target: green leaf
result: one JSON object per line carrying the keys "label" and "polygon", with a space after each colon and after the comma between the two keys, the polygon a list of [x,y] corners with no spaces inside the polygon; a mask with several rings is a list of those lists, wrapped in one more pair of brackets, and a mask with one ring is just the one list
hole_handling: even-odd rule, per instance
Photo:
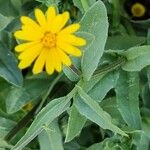
{"label": "green leaf", "polygon": [[8,17],[10,18],[3,16],[1,13],[0,16],[0,21],[1,19],[0,24],[0,31],[4,29],[10,22],[12,19],[13,18]]}
{"label": "green leaf", "polygon": [[[88,81],[82,81],[81,85],[82,83],[82,88],[83,88],[85,92],[89,92],[89,91],[93,89],[91,88],[94,88],[97,83],[106,75],[104,74],[99,74],[92,76],[92,78]],[[80,80],[80,82],[81,82],[81,81]]]}
{"label": "green leaf", "polygon": [[40,146],[40,150],[63,150],[62,137],[59,127],[59,126],[56,120],[52,122],[48,127],[44,126],[45,131],[44,129],[41,134],[39,134],[38,138]]}
{"label": "green leaf", "polygon": [[116,84],[119,77],[119,73],[117,72],[111,72],[107,74],[100,80],[99,79],[99,83],[98,81],[95,86],[90,90],[88,94],[95,100],[99,102],[103,100],[103,99],[110,90],[115,87]]}
{"label": "green leaf", "polygon": [[133,133],[133,135],[132,139],[133,137],[132,144],[134,144],[135,145],[137,150],[139,150],[143,149],[144,146],[144,150],[149,150],[149,144],[150,140],[142,130],[138,131],[138,130]]}
{"label": "green leaf", "polygon": [[18,11],[16,9],[12,3],[13,2],[10,2],[14,0],[0,0],[0,13],[5,16],[12,17],[12,16],[15,17],[19,15]]}
{"label": "green leaf", "polygon": [[80,31],[76,33],[76,35],[84,39],[86,39],[86,45],[81,47],[80,49],[84,52],[87,50],[88,50],[95,40],[96,36],[95,38],[95,35],[87,32]]}
{"label": "green leaf", "polygon": [[150,117],[146,117],[148,118],[143,118],[142,127],[142,129],[147,137],[149,137],[149,141],[150,139]]}
{"label": "green leaf", "polygon": [[6,47],[11,50],[12,49],[13,49],[15,45],[15,41],[12,34],[10,32],[3,30],[1,31],[0,32],[0,41],[3,43],[5,43]]}
{"label": "green leaf", "polygon": [[121,136],[116,135],[114,136],[113,136],[109,138],[105,138],[102,142],[93,144],[93,145],[88,148],[87,150],[131,150],[131,146],[129,140],[125,140],[127,139],[125,137],[121,137]]}
{"label": "green leaf", "polygon": [[100,105],[103,109],[105,111],[109,113],[110,115],[111,113],[111,116],[115,122],[118,122],[118,125],[122,120],[123,124],[124,122],[120,113],[118,109],[118,106],[116,101],[116,97],[111,97],[107,98],[102,101],[101,101]]}
{"label": "green leaf", "polygon": [[3,148],[5,148],[1,150],[3,150],[12,148],[12,145],[8,144],[5,140],[1,139],[0,140],[0,149]]}
{"label": "green leaf", "polygon": [[83,76],[85,80],[89,80],[96,69],[98,65],[100,59],[104,51],[104,49],[107,37],[108,31],[108,21],[107,14],[105,6],[102,1],[99,0],[90,8],[88,10],[85,14],[81,20],[80,25],[81,23],[81,27],[80,31],[87,32],[94,35],[95,37],[95,39],[89,47],[85,52],[83,56],[81,65],[82,67]]}
{"label": "green leaf", "polygon": [[51,5],[58,5],[61,0],[35,0],[42,3],[46,5],[47,7]]}
{"label": "green leaf", "polygon": [[[79,8],[79,9],[83,14],[86,9],[87,11],[87,7],[91,6],[97,1],[95,0],[86,0],[87,5],[89,6],[84,5],[83,7],[83,2],[82,4],[81,0],[77,0],[73,0],[74,5],[78,8]],[[86,1],[84,0],[82,0],[82,1]]]}
{"label": "green leaf", "polygon": [[47,90],[51,83],[52,78],[48,79],[36,79],[32,78],[34,79],[26,79],[24,82],[24,83],[23,87],[12,87],[6,98],[6,108],[8,113],[13,113],[18,111],[19,110],[28,103],[32,101],[37,100],[37,98],[42,97],[42,96]]}
{"label": "green leaf", "polygon": [[128,125],[133,128],[137,129],[141,129],[141,119],[139,107],[139,80],[138,73],[129,73],[121,71],[120,76],[118,82],[116,86],[116,93],[118,108],[123,118]]}
{"label": "green leaf", "polygon": [[63,67],[63,71],[68,78],[69,79],[74,82],[79,80],[79,75],[75,72],[79,70],[73,70],[77,68],[74,68],[74,66],[72,67],[65,66]]}
{"label": "green leaf", "polygon": [[1,117],[0,118],[0,138],[4,138],[5,136],[16,124],[14,121]]}
{"label": "green leaf", "polygon": [[97,143],[95,144],[94,144],[88,148],[86,149],[89,150],[101,150],[99,149],[104,150],[103,143]]}
{"label": "green leaf", "polygon": [[69,108],[70,101],[70,97],[65,96],[67,97],[63,97],[56,99],[52,100],[51,102],[46,105],[47,106],[43,108],[36,117],[35,119],[29,128],[26,133],[18,142],[12,149],[13,150],[19,150],[23,148],[32,140],[39,134],[43,131],[43,126],[47,125],[47,126],[56,118],[65,111]]}
{"label": "green leaf", "polygon": [[140,27],[140,29],[146,29],[147,31],[148,27],[149,29],[150,19],[145,19],[147,20],[132,20],[131,22],[136,26]]}
{"label": "green leaf", "polygon": [[82,129],[83,128],[86,121],[86,118],[80,114],[74,105],[71,107],[71,111],[70,111],[68,124],[66,137],[65,142],[69,142],[70,141],[74,138],[79,135]]}
{"label": "green leaf", "polygon": [[149,60],[150,54],[150,50],[149,52],[150,46],[140,46],[138,47],[133,47],[122,53],[122,55],[126,57],[127,58],[127,62],[122,66],[123,70],[130,71],[139,71],[145,67],[149,65],[150,65],[150,58]]}
{"label": "green leaf", "polygon": [[112,121],[111,116],[100,107],[99,104],[83,91],[81,87],[77,86],[78,92],[83,101],[84,102],[80,101],[79,102],[76,98],[76,107],[80,113],[90,120],[94,122],[104,129],[108,129],[114,132],[115,133],[122,134],[120,135],[127,136],[125,132],[124,132],[112,123]]}
{"label": "green leaf", "polygon": [[150,91],[148,83],[150,83],[150,81],[149,79],[147,84],[143,85],[141,93],[141,96],[143,101],[143,105],[148,108],[150,108]]}
{"label": "green leaf", "polygon": [[0,76],[2,77],[10,83],[17,86],[21,86],[23,82],[23,78],[21,72],[18,68],[17,66],[17,62],[14,56],[13,55],[6,47],[1,41],[0,44],[0,54],[1,52],[0,59]]}
{"label": "green leaf", "polygon": [[80,150],[81,149],[82,150],[81,147],[77,142],[78,141],[72,141],[68,143],[65,143],[64,146],[64,150]]}
{"label": "green leaf", "polygon": [[109,49],[107,50],[111,49],[115,50],[118,49],[120,50],[127,49],[134,46],[140,46],[140,45],[145,43],[146,42],[146,38],[144,37],[133,36],[125,35],[119,35],[115,36],[112,36],[108,37],[106,44],[106,45],[105,49]]}

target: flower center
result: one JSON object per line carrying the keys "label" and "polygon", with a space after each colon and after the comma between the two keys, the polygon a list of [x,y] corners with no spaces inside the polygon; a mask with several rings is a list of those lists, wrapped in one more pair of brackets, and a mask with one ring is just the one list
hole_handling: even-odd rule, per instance
{"label": "flower center", "polygon": [[146,10],[143,4],[139,3],[136,3],[132,6],[131,11],[133,16],[136,17],[140,17],[144,16],[144,15],[146,11]]}
{"label": "flower center", "polygon": [[56,35],[52,33],[48,32],[49,33],[45,33],[44,38],[43,36],[42,42],[44,46],[50,48],[55,47],[56,43]]}

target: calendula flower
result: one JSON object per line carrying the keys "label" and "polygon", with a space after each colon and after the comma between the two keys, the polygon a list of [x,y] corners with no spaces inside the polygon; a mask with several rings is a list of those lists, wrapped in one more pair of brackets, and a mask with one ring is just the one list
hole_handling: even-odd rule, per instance
{"label": "calendula flower", "polygon": [[18,58],[20,61],[18,66],[21,70],[22,69],[29,67],[34,61],[33,69],[33,73],[36,74],[41,72],[45,69],[48,74],[52,74],[55,71],[60,72],[62,69],[62,65],[70,66],[71,64],[70,55],[78,57],[81,56],[81,50],[77,47],[80,46],[84,46],[86,43],[85,39],[84,39],[73,34],[79,30],[80,26],[78,23],[72,24],[66,27],[67,26],[65,26],[68,21],[70,16],[68,12],[65,12],[61,14],[57,14],[55,8],[56,7],[49,7],[45,14],[39,9],[35,9],[35,15],[36,21],[35,21],[28,17],[24,16],[21,17],[22,26],[21,30],[15,32],[14,36],[18,39],[25,41],[25,42],[15,47],[16,52],[19,52]]}

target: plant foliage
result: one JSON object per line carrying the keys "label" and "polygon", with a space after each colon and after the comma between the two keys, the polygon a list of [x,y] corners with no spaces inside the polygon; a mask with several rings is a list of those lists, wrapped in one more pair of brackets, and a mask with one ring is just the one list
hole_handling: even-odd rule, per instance
{"label": "plant foliage", "polygon": [[[37,149],[42,150],[132,150],[149,150],[150,144],[150,49],[149,43],[150,39],[150,20],[145,16],[142,18],[134,18],[127,8],[126,10],[126,5],[131,3],[131,9],[132,3],[127,0],[121,1],[117,0],[25,0],[0,0],[0,150],[10,149],[13,150],[33,150]],[[18,67],[17,55],[14,51],[15,46],[22,41],[15,40],[14,36],[14,32],[20,28],[20,16],[28,16],[33,17],[34,8],[39,8],[45,11],[51,5],[55,6],[59,12],[69,11],[71,16],[70,23],[80,22],[81,28],[76,34],[86,39],[87,45],[82,47],[83,55],[78,58],[71,58],[73,63],[71,67],[63,66],[63,71],[60,73],[56,73],[49,75],[44,72],[33,76],[30,68],[21,71]]]}

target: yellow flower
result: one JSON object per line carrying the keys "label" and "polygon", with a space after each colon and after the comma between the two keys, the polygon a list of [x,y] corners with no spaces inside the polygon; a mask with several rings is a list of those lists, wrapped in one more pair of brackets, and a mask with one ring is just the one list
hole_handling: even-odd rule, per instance
{"label": "yellow flower", "polygon": [[140,17],[144,16],[144,15],[146,11],[145,6],[142,4],[140,3],[136,3],[132,6],[131,11],[133,16],[136,17]]}
{"label": "yellow flower", "polygon": [[45,69],[48,74],[52,74],[55,70],[59,73],[62,69],[62,64],[69,66],[71,65],[71,61],[69,57],[70,55],[78,57],[81,56],[81,50],[76,47],[81,46],[85,46],[86,42],[83,38],[75,36],[74,34],[80,27],[81,26],[77,23],[67,26],[68,27],[65,26],[68,21],[70,16],[68,12],[65,12],[61,14],[56,14],[56,12],[55,7],[49,7],[46,13],[45,14],[39,9],[35,9],[35,15],[37,22],[28,17],[24,16],[21,17],[22,26],[21,30],[15,32],[14,36],[18,39],[25,41],[26,42],[15,47],[15,51],[19,53],[18,58],[20,61],[19,65],[18,65],[20,69],[23,69],[29,67],[34,61],[33,69],[33,73],[36,74],[41,72]]}

